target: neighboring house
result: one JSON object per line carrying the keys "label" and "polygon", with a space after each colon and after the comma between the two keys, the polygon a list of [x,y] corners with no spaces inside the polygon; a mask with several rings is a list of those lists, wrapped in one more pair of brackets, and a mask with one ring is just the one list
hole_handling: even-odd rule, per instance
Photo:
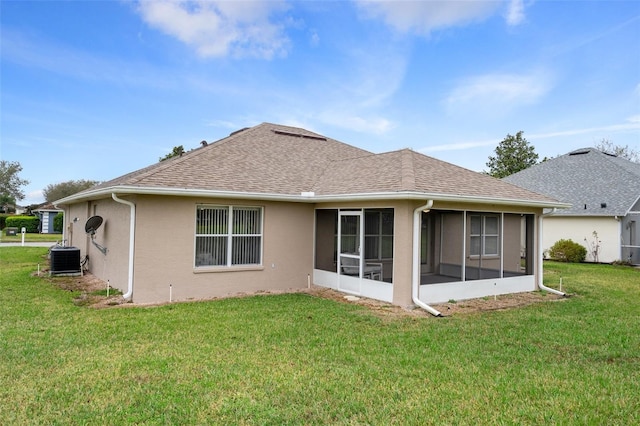
{"label": "neighboring house", "polygon": [[505,181],[568,203],[573,204],[570,209],[559,210],[545,217],[544,222],[543,249],[547,250],[559,239],[570,239],[587,247],[587,261],[608,263],[618,260],[629,261],[634,264],[640,264],[640,176],[640,164],[602,152],[593,148],[583,148],[538,164],[508,177],[504,178]]}
{"label": "neighboring house", "polygon": [[40,233],[47,234],[52,233],[56,233],[54,229],[54,219],[57,214],[62,212],[63,210],[57,207],[50,203],[47,203],[42,205],[32,212],[39,217],[40,221],[39,227]]}
{"label": "neighboring house", "polygon": [[[378,155],[303,129],[265,123],[235,132],[221,140],[104,183],[56,202],[65,212],[65,238],[89,257],[89,266],[93,274],[125,292],[124,296],[140,303],[219,297],[241,293],[304,288],[312,284],[405,306],[416,304],[430,310],[427,304],[507,293],[531,291],[542,286],[541,251],[538,243],[540,216],[544,208],[568,207],[560,202],[493,178],[405,149]],[[88,218],[99,215],[104,221],[91,237],[85,234]]]}

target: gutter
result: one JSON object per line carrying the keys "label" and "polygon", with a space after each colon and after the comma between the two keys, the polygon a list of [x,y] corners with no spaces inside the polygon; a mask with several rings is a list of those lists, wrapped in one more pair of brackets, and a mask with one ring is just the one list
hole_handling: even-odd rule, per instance
{"label": "gutter", "polygon": [[551,212],[541,214],[539,218],[538,233],[538,243],[540,247],[538,258],[538,285],[539,289],[555,294],[565,297],[567,296],[566,293],[553,289],[548,287],[543,284],[543,252],[542,248],[543,232],[543,218],[551,215],[555,213],[557,209],[553,208]]}
{"label": "gutter", "polygon": [[370,201],[387,200],[426,200],[487,204],[547,208],[569,208],[571,204],[549,201],[528,200],[504,198],[497,199],[485,196],[471,196],[435,193],[427,193],[415,191],[398,191],[363,193],[328,195],[317,195],[313,192],[303,192],[299,194],[287,194],[223,191],[213,190],[159,187],[141,187],[140,186],[117,186],[85,191],[56,201],[56,204],[67,204],[87,199],[106,198],[114,194],[168,195],[173,196],[219,198],[250,200],[257,200],[310,203],[339,202]]}
{"label": "gutter", "polygon": [[112,193],[111,195],[113,200],[119,203],[127,205],[130,207],[130,228],[129,232],[130,236],[129,243],[129,254],[128,277],[128,283],[127,292],[122,296],[126,300],[131,300],[133,292],[134,263],[135,232],[136,207],[133,202],[118,198],[116,194]]}
{"label": "gutter", "polygon": [[433,204],[433,200],[429,199],[426,204],[418,207],[414,210],[413,217],[413,252],[412,285],[412,300],[414,304],[422,308],[436,317],[441,317],[442,315],[439,311],[423,302],[419,299],[420,277],[420,243],[421,221],[421,213],[424,211],[429,211]]}

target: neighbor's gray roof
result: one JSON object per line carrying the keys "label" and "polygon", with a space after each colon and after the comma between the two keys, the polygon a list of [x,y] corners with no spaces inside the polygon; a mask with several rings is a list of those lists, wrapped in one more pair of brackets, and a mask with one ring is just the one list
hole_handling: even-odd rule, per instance
{"label": "neighbor's gray roof", "polygon": [[640,164],[602,152],[593,148],[583,148],[543,162],[505,178],[503,180],[533,191],[544,194],[564,202],[572,204],[572,208],[556,212],[561,215],[588,216],[625,216],[640,196]]}
{"label": "neighbor's gray roof", "polygon": [[280,196],[303,201],[305,196],[318,202],[331,197],[350,196],[366,197],[375,194],[382,197],[409,193],[413,194],[438,195],[443,199],[477,200],[513,200],[521,204],[542,206],[561,205],[557,201],[490,177],[406,149],[382,154],[376,154],[303,129],[266,123],[233,133],[228,137],[176,157],[106,182],[58,202],[64,204],[101,195],[105,196],[109,191],[139,193],[177,193],[206,195],[225,194],[249,194],[253,196]]}

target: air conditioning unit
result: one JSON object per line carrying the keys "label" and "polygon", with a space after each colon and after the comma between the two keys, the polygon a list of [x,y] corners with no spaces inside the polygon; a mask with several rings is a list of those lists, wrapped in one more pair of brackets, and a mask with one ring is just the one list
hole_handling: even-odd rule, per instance
{"label": "air conditioning unit", "polygon": [[80,249],[75,247],[53,247],[50,251],[50,275],[81,275],[80,253]]}

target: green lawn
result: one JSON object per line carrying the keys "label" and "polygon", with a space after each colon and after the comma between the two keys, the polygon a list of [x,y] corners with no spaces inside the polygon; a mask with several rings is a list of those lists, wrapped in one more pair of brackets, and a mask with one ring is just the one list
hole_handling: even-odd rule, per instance
{"label": "green lawn", "polygon": [[[63,237],[62,234],[49,234],[29,233],[25,233],[25,242],[50,242],[54,243],[57,241],[61,241]],[[5,234],[6,230],[2,230],[0,233],[0,242],[22,242],[22,234],[20,233],[14,236],[12,235],[8,236]]]}
{"label": "green lawn", "polygon": [[98,310],[73,304],[74,293],[60,289],[45,279],[32,276],[38,262],[44,263],[45,248],[0,248],[0,418],[3,424],[381,424],[566,424],[619,425],[640,424],[640,270],[603,265],[545,264],[546,282],[556,288],[562,276],[564,289],[576,295],[567,300],[536,304],[525,308],[448,317],[379,317],[361,306],[340,303],[303,294],[273,295],[148,307],[123,307]]}

